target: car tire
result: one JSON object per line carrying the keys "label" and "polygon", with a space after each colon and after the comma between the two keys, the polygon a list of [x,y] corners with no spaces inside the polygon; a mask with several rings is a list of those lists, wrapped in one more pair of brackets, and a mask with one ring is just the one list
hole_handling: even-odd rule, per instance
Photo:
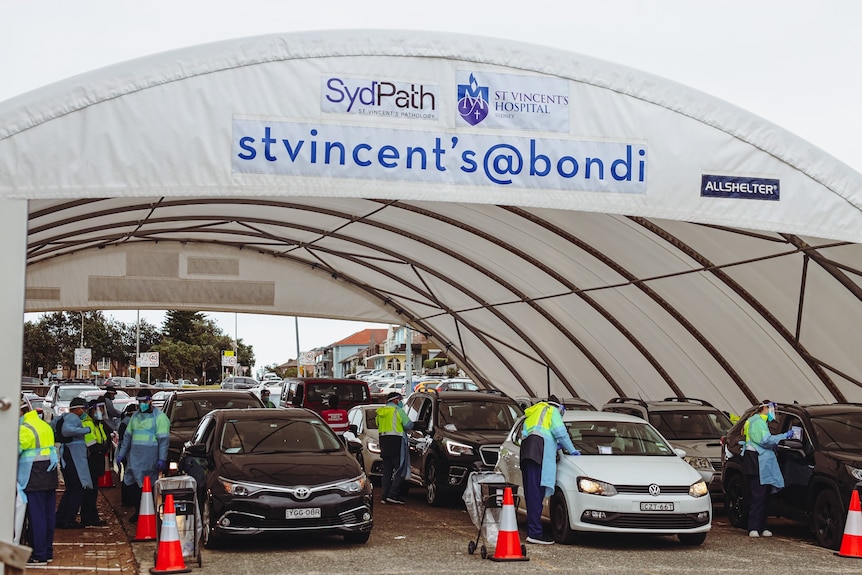
{"label": "car tire", "polygon": [[682,533],[678,534],[678,538],[680,542],[684,545],[693,546],[701,545],[705,542],[707,533],[703,532],[704,533]]}
{"label": "car tire", "polygon": [[826,488],[819,493],[815,500],[812,520],[815,537],[820,546],[830,549],[837,550],[841,543],[845,525],[845,515],[839,499],[832,489]]}
{"label": "car tire", "polygon": [[748,503],[745,496],[746,490],[746,478],[741,474],[735,473],[727,480],[724,490],[724,499],[726,512],[729,522],[733,527],[745,529],[747,527],[748,511]]}
{"label": "car tire", "polygon": [[370,537],[370,532],[359,532],[357,533],[347,533],[343,534],[344,542],[352,544],[362,544],[367,543]]}
{"label": "car tire", "polygon": [[432,506],[439,506],[442,504],[441,483],[439,465],[436,459],[430,458],[426,465],[424,481],[425,489],[425,495],[426,503]]}
{"label": "car tire", "polygon": [[552,534],[555,541],[562,544],[572,544],[576,542],[577,534],[571,527],[566,499],[560,489],[556,489],[555,494],[550,498],[549,507]]}
{"label": "car tire", "polygon": [[202,544],[204,548],[212,550],[220,547],[220,542],[218,538],[214,533],[211,503],[205,500],[202,511]]}

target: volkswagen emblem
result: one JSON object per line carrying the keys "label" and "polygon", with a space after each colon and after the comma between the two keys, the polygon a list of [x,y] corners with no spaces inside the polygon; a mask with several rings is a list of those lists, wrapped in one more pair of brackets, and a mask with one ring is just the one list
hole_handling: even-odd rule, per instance
{"label": "volkswagen emblem", "polygon": [[[310,496],[311,492],[310,488],[304,487],[299,487],[294,490],[294,495],[297,499],[301,500],[305,500]],[[651,489],[652,491],[652,486]]]}
{"label": "volkswagen emblem", "polygon": [[655,484],[650,484],[648,488],[649,494],[653,496],[657,496],[661,495],[661,489],[659,485]]}

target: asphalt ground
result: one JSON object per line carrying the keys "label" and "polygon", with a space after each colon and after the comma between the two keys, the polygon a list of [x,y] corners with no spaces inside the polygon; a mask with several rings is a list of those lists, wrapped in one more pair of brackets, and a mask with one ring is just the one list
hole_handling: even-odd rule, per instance
{"label": "asphalt ground", "polygon": [[[774,517],[768,522],[774,537],[751,539],[744,531],[730,527],[720,505],[716,506],[712,530],[703,546],[685,547],[671,536],[587,535],[576,545],[526,546],[528,561],[496,562],[481,558],[480,551],[468,554],[468,543],[478,540],[480,548],[484,542],[460,500],[438,509],[426,506],[418,489],[413,489],[405,506],[381,505],[375,493],[375,526],[368,544],[347,544],[338,536],[300,536],[287,534],[242,538],[218,551],[201,549],[202,568],[190,560],[186,565],[195,573],[219,575],[300,573],[304,575],[477,574],[587,573],[592,574],[682,574],[698,573],[743,574],[826,573],[837,574],[862,572],[862,559],[838,557],[832,551],[816,546],[806,526]],[[154,563],[155,542],[127,542],[135,536],[136,526],[127,521],[133,510],[120,507],[119,487],[101,490],[100,508],[107,527],[58,532],[63,544],[56,547],[55,561],[46,568],[27,569],[28,573],[75,574],[87,572],[147,574]],[[520,542],[525,542],[524,517],[518,516]]]}

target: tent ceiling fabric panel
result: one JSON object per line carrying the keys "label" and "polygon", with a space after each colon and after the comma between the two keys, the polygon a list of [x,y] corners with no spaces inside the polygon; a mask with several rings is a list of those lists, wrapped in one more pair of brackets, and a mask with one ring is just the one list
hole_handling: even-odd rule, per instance
{"label": "tent ceiling fabric panel", "polygon": [[26,310],[173,308],[299,315],[411,324],[478,380],[514,395],[574,394],[600,405],[616,394],[656,399],[674,395],[702,398],[735,412],[764,397],[786,401],[862,401],[862,374],[854,329],[862,323],[862,175],[788,132],[734,106],[664,79],[576,54],[494,39],[434,33],[342,31],[247,38],[171,52],[96,71],[0,103],[0,194],[30,200]]}

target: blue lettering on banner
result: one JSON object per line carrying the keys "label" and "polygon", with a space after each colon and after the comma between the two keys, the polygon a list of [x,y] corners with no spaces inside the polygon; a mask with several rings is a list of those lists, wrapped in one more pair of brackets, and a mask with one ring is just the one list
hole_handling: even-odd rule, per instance
{"label": "blue lettering on banner", "polygon": [[477,186],[490,185],[542,189],[639,194],[646,193],[647,147],[640,143],[510,137],[479,134],[456,134],[350,126],[234,119],[231,170],[237,173],[411,181]]}
{"label": "blue lettering on banner", "polygon": [[702,175],[701,192],[701,197],[713,197],[780,201],[780,181],[776,179],[710,175]]}

